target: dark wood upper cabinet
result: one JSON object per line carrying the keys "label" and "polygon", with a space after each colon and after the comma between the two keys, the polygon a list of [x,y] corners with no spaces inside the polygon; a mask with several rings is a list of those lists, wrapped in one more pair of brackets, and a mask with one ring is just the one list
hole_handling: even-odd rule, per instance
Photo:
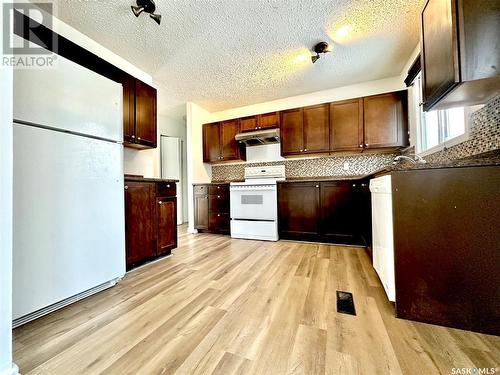
{"label": "dark wood upper cabinet", "polygon": [[127,265],[133,264],[152,257],[156,255],[156,237],[155,218],[156,214],[155,207],[155,185],[147,182],[126,182],[125,187],[126,229],[126,261]]}
{"label": "dark wood upper cabinet", "polygon": [[500,45],[498,37],[500,33],[500,2],[495,0],[428,0],[421,14],[421,57],[422,63],[424,110],[441,109],[456,106],[463,106],[483,103],[500,93]]}
{"label": "dark wood upper cabinet", "polygon": [[250,131],[254,131],[258,129],[258,121],[257,116],[252,116],[248,117],[242,118],[240,120],[240,130],[241,132]]}
{"label": "dark wood upper cabinet", "polygon": [[319,184],[306,182],[298,182],[296,183],[282,183],[278,185],[278,213],[279,217],[278,221],[280,237],[291,239],[306,239],[310,237],[316,237],[319,233],[319,225],[318,218],[320,215],[320,208],[319,204],[320,198],[320,193]]}
{"label": "dark wood upper cabinet", "polygon": [[407,91],[401,91],[367,97],[363,98],[364,130],[364,148],[381,148],[404,147],[408,145],[408,129],[407,106]]}
{"label": "dark wood upper cabinet", "polygon": [[195,229],[206,230],[208,229],[209,215],[209,204],[208,185],[196,185],[194,188],[194,225]]}
{"label": "dark wood upper cabinet", "polygon": [[221,122],[205,124],[203,126],[203,161],[209,163],[233,160],[246,160],[246,150],[244,146],[239,144],[235,139],[235,135],[239,132],[239,120],[229,120]]}
{"label": "dark wood upper cabinet", "polygon": [[124,137],[124,145],[131,148],[142,149],[156,148],[157,144],[157,94],[156,89],[130,76],[123,78],[122,82],[123,90],[123,115]]}
{"label": "dark wood upper cabinet", "polygon": [[221,136],[220,135],[221,142],[221,155],[223,160],[235,160],[239,158],[239,149],[237,141],[236,142],[235,137],[239,130],[239,125],[238,120],[231,120],[227,121],[220,122],[220,126]]}
{"label": "dark wood upper cabinet", "polygon": [[329,152],[330,146],[329,104],[322,104],[303,108],[303,144],[305,153],[314,153]]}
{"label": "dark wood upper cabinet", "polygon": [[127,77],[122,81],[123,89],[123,125],[124,131],[123,135],[125,144],[133,143],[135,138],[135,80],[131,77]]}
{"label": "dark wood upper cabinet", "polygon": [[269,113],[263,114],[258,115],[258,129],[266,129],[275,128],[279,127],[280,121],[280,117],[279,112],[273,112]]}
{"label": "dark wood upper cabinet", "polygon": [[303,142],[303,108],[298,108],[296,109],[282,111],[280,115],[281,131],[281,152],[283,156],[287,155],[302,154],[304,149]]}
{"label": "dark wood upper cabinet", "polygon": [[156,89],[138,80],[135,80],[136,87],[135,92],[136,119],[135,128],[135,138],[137,143],[154,148],[156,147],[157,141],[157,107],[156,109],[157,94]]}
{"label": "dark wood upper cabinet", "polygon": [[158,235],[157,242],[157,255],[169,254],[170,250],[177,247],[177,220],[176,197],[161,197],[156,199],[157,231]]}
{"label": "dark wood upper cabinet", "polygon": [[240,131],[243,132],[250,131],[254,131],[264,129],[276,128],[279,127],[279,121],[280,119],[279,112],[272,112],[270,113],[262,114],[241,118],[239,119],[240,125]]}
{"label": "dark wood upper cabinet", "polygon": [[330,105],[330,146],[332,151],[362,151],[364,147],[363,136],[363,127],[364,123],[363,116],[363,98],[358,98],[356,99],[348,100],[332,103]]}
{"label": "dark wood upper cabinet", "polygon": [[208,124],[203,124],[203,156],[204,162],[211,162],[220,161],[221,156],[220,135],[220,127],[219,123],[212,123]]}

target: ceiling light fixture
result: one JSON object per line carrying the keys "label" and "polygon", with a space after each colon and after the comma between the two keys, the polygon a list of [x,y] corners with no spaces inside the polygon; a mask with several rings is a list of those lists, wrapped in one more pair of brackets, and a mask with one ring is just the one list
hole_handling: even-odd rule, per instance
{"label": "ceiling light fixture", "polygon": [[314,53],[315,51],[316,55],[311,56],[312,63],[314,63],[320,58],[320,54],[323,54],[328,53],[332,51],[332,47],[326,42],[320,42],[314,46]]}
{"label": "ceiling light fixture", "polygon": [[132,5],[131,7],[132,11],[137,18],[141,13],[145,12],[149,14],[150,18],[152,18],[159,26],[161,22],[161,15],[159,14],[155,14],[156,6],[153,0],[136,0],[136,2],[137,6]]}

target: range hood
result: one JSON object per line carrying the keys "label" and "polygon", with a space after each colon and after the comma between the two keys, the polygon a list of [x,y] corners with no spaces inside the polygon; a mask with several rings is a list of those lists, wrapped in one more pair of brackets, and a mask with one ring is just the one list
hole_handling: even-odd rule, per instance
{"label": "range hood", "polygon": [[250,132],[240,133],[235,136],[236,141],[240,143],[244,143],[247,147],[252,146],[264,145],[269,144],[275,144],[280,142],[280,129],[269,129],[267,130],[262,130],[254,131]]}

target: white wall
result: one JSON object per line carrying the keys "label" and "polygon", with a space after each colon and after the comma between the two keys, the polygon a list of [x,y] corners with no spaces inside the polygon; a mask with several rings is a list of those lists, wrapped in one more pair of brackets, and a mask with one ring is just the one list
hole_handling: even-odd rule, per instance
{"label": "white wall", "polygon": [[[17,374],[17,369],[12,362],[12,228],[12,193],[13,173],[12,169],[13,157],[13,129],[12,125],[13,91],[12,85],[13,79],[12,69],[0,65],[0,185],[0,375]],[[3,40],[4,24],[1,16],[0,21],[0,41]],[[5,1],[2,0],[2,8]]]}
{"label": "white wall", "polygon": [[194,233],[194,218],[193,195],[193,183],[205,183],[211,181],[211,167],[207,164],[203,164],[202,129],[202,125],[210,120],[210,113],[194,103],[188,102],[186,106],[187,145],[187,155],[188,205],[188,213],[189,231]]}

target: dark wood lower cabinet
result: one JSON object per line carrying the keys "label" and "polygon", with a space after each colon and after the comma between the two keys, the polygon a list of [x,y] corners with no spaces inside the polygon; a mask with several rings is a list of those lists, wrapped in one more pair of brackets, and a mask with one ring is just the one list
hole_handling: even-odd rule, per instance
{"label": "dark wood lower cabinet", "polygon": [[126,182],[125,188],[126,234],[126,264],[130,265],[155,256],[156,252],[156,244],[155,237],[156,233],[155,220],[155,185],[147,182]]}
{"label": "dark wood lower cabinet", "polygon": [[230,207],[229,184],[198,184],[194,186],[194,217],[195,229],[205,232],[224,234],[230,234]]}
{"label": "dark wood lower cabinet", "polygon": [[[169,254],[171,250],[177,247],[177,220],[176,197],[162,197],[156,199],[156,210],[158,230],[157,247],[157,255]],[[173,222],[176,225],[172,225]]]}
{"label": "dark wood lower cabinet", "polygon": [[278,190],[279,234],[281,239],[290,239],[359,245],[370,245],[371,235],[371,213],[370,208],[371,204],[368,187],[368,182],[364,180],[354,180],[352,181],[303,182],[291,182],[279,183]]}
{"label": "dark wood lower cabinet", "polygon": [[125,179],[125,213],[126,235],[126,263],[128,269],[159,256],[170,254],[172,249],[177,247],[177,209],[175,182],[139,181],[138,179],[130,180]]}
{"label": "dark wood lower cabinet", "polygon": [[402,318],[495,335],[500,335],[500,213],[500,167],[496,166],[480,167],[434,169],[392,172],[396,297],[396,316]]}
{"label": "dark wood lower cabinet", "polygon": [[280,238],[291,239],[315,239],[319,234],[319,223],[318,218],[320,214],[319,200],[320,196],[319,184],[315,183],[305,182],[303,183],[280,183],[278,186],[278,210],[279,216],[278,221]]}

